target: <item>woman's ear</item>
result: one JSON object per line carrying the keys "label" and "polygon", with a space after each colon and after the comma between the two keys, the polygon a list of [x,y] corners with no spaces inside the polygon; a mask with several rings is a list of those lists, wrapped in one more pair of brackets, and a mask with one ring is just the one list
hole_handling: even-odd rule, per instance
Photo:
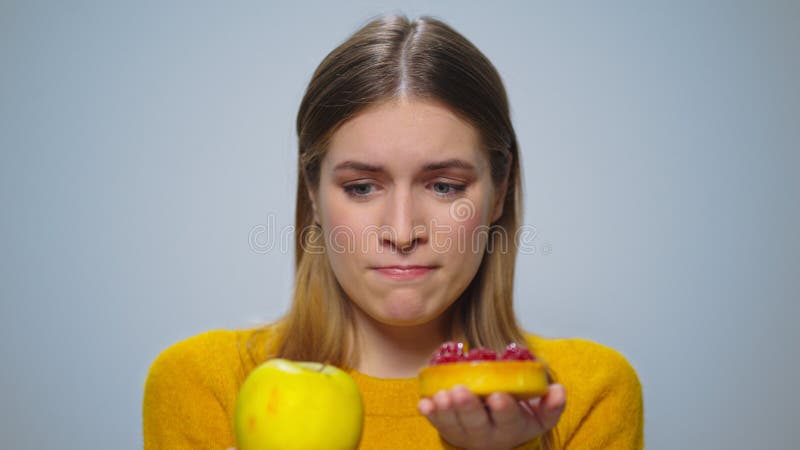
{"label": "woman's ear", "polygon": [[497,221],[502,217],[505,199],[507,192],[508,181],[506,178],[502,183],[497,189],[494,202],[493,216],[492,217],[491,223],[495,223]]}

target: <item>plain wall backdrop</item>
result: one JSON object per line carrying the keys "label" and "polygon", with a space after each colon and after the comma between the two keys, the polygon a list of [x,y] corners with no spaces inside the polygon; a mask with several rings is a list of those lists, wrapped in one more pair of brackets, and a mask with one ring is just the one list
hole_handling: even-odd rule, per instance
{"label": "plain wall backdrop", "polygon": [[371,17],[386,11],[440,17],[466,36],[494,62],[506,84],[522,154],[526,224],[536,230],[528,245],[534,251],[519,256],[515,293],[519,315],[526,329],[549,336],[578,336],[610,345],[629,357],[644,386],[647,449],[791,449],[799,445],[797,403],[800,279],[799,151],[800,124],[800,5],[796,2],[514,2],[409,1],[387,2],[168,2],[0,1],[0,358],[0,447],[7,449],[141,449],[141,399],[148,366],[167,345],[209,329],[245,327],[278,317],[288,306],[292,276],[291,234],[296,178],[294,119],[306,84],[324,56]]}

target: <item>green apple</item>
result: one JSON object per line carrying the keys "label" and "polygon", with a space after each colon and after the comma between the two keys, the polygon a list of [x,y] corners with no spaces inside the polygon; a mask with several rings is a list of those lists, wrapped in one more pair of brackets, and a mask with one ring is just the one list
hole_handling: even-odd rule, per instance
{"label": "green apple", "polygon": [[322,449],[339,450],[352,450],[358,447],[363,426],[363,403],[358,386],[350,375],[337,367],[313,362],[298,362],[277,358],[263,363],[251,372],[241,387],[235,404],[234,426],[238,450],[318,450]]}

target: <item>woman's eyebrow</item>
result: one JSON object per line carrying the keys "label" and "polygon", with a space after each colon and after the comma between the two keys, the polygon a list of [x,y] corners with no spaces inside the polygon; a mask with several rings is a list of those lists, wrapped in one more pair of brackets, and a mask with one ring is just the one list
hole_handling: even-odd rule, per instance
{"label": "woman's eyebrow", "polygon": [[336,165],[333,170],[335,172],[343,170],[355,170],[369,172],[384,172],[383,166],[374,165],[356,161],[348,160]]}
{"label": "woman's eyebrow", "polygon": [[[474,165],[466,161],[454,158],[445,160],[427,163],[422,166],[422,171],[433,171],[442,169],[453,168],[475,171]],[[369,172],[373,172],[380,173],[385,171],[383,166],[370,164],[351,160],[347,160],[338,164],[333,168],[334,172],[348,169]]]}
{"label": "woman's eyebrow", "polygon": [[441,169],[452,168],[462,169],[474,171],[475,169],[474,165],[466,161],[454,158],[443,161],[428,163],[423,166],[423,171],[432,171]]}

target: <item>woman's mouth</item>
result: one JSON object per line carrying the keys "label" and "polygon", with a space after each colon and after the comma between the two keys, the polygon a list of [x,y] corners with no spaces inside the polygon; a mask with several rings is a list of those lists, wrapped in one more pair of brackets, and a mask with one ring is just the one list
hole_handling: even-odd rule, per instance
{"label": "woman's mouth", "polygon": [[393,266],[377,267],[373,268],[376,272],[393,280],[402,281],[414,280],[425,276],[437,268],[436,266],[425,266],[416,265],[412,266]]}

